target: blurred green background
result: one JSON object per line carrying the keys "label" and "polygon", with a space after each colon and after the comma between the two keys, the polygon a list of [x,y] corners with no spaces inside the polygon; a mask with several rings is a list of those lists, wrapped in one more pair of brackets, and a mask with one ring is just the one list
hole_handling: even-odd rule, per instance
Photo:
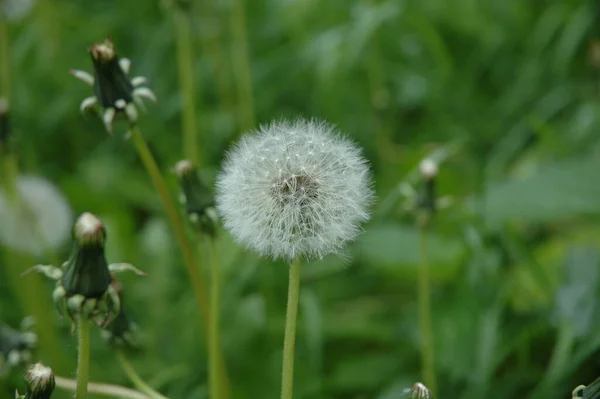
{"label": "blurred green background", "polygon": [[[182,123],[196,123],[201,176],[212,182],[227,147],[243,132],[277,118],[300,115],[328,119],[363,146],[372,165],[377,195],[373,218],[359,239],[348,248],[346,259],[331,257],[304,266],[296,354],[296,398],[401,399],[404,389],[421,380],[416,296],[417,274],[422,258],[411,198],[403,188],[410,184],[419,191],[418,164],[427,155],[439,160],[438,194],[448,206],[438,210],[429,231],[427,251],[433,278],[432,311],[438,398],[568,398],[574,386],[589,383],[600,374],[600,3],[595,0],[506,0],[502,1],[452,0],[238,0],[192,1],[177,5],[156,1],[38,0],[20,15],[11,14],[1,38],[9,50],[0,55],[5,78],[1,94],[9,97],[14,144],[21,174],[44,177],[60,189],[76,215],[89,210],[105,220],[109,233],[107,256],[111,262],[131,262],[148,273],[145,278],[122,276],[131,317],[139,324],[145,349],[131,358],[140,374],[170,398],[207,398],[206,340],[182,259],[157,196],[130,141],[124,140],[125,123],[116,124],[113,138],[107,135],[99,118],[81,116],[77,107],[92,89],[68,74],[70,68],[92,71],[87,47],[110,35],[120,56],[132,59],[132,76],[145,75],[160,101],[141,115],[139,124],[175,196],[178,190],[170,168],[184,156]],[[224,231],[219,240],[223,268],[222,311],[223,345],[235,398],[271,398],[278,397],[288,268],[239,249]],[[73,377],[76,347],[67,320],[59,320],[51,302],[52,283],[38,276],[14,277],[35,263],[55,263],[68,257],[70,246],[68,237],[53,247],[37,253],[0,241],[0,320],[16,328],[31,308],[37,309],[40,344],[35,356],[62,376]],[[93,330],[91,380],[128,385],[112,351]],[[0,397],[9,398],[16,386],[23,390],[22,366],[6,375]],[[194,121],[182,121],[182,97],[195,94]],[[37,240],[1,219],[0,230],[19,241]],[[43,194],[32,197],[43,213],[56,215]],[[3,0],[5,8],[30,2]],[[39,227],[56,235],[53,225]],[[71,397],[58,390],[52,398]]]}

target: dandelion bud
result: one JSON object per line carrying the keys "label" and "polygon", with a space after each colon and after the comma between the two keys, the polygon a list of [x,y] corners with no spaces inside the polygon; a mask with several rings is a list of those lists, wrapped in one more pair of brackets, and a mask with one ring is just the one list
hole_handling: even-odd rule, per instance
{"label": "dandelion bud", "polygon": [[422,184],[417,201],[418,207],[427,212],[435,212],[436,208],[436,179],[438,172],[438,166],[436,162],[428,158],[424,158],[419,165],[419,171],[422,178]]}
{"label": "dandelion bud", "polygon": [[72,254],[64,269],[64,273],[61,282],[68,296],[81,295],[85,298],[97,298],[102,297],[108,288],[110,281],[110,275],[104,252],[104,245],[106,238],[106,231],[102,222],[95,216],[90,213],[84,213],[77,220],[73,228],[74,246]]}
{"label": "dandelion bud", "polygon": [[214,199],[209,189],[201,180],[191,162],[186,160],[182,160],[177,163],[175,167],[175,172],[178,178],[181,189],[181,201],[192,225],[200,231],[211,236],[215,236],[218,223],[218,216],[214,207]]}
{"label": "dandelion bud", "polygon": [[425,158],[420,162],[419,169],[420,173],[424,180],[429,180],[433,179],[437,176],[438,172],[438,166],[436,162],[429,158]]}
{"label": "dandelion bud", "polygon": [[9,105],[7,100],[3,98],[0,98],[0,152],[4,152],[7,146],[11,136],[11,130],[9,114]]}
{"label": "dandelion bud", "polygon": [[27,384],[27,391],[24,397],[26,399],[50,399],[50,398],[55,387],[55,377],[51,368],[47,367],[40,363],[37,363],[30,367],[25,374],[25,380]]}
{"label": "dandelion bud", "polygon": [[138,326],[130,320],[125,311],[123,293],[123,287],[114,276],[110,286],[115,290],[119,297],[120,305],[120,311],[114,320],[102,330],[102,337],[111,345],[122,348],[133,350],[138,348],[137,335]]}
{"label": "dandelion bud", "polygon": [[118,57],[112,41],[107,38],[103,42],[94,44],[88,50],[90,54],[94,70],[94,76],[82,70],[71,70],[73,75],[93,87],[94,91],[94,96],[84,99],[80,107],[82,113],[98,105],[105,110],[102,117],[107,132],[112,133],[112,125],[114,118],[118,115],[123,115],[132,125],[138,120],[138,112],[137,107],[144,109],[142,98],[146,98],[156,102],[156,97],[152,91],[144,86],[147,78],[139,77],[129,78],[130,60]]}
{"label": "dandelion bud", "polygon": [[373,197],[368,166],[358,147],[342,136],[329,124],[312,120],[299,119],[294,121],[274,122],[244,136],[228,154],[217,180],[217,205],[225,226],[239,243],[251,248],[263,255],[290,260],[298,256],[309,258],[321,258],[330,253],[338,251],[359,233],[361,223],[369,218],[369,206]]}
{"label": "dandelion bud", "polygon": [[409,399],[428,399],[432,398],[432,395],[430,390],[423,384],[419,382],[416,382],[411,388],[406,391]]}

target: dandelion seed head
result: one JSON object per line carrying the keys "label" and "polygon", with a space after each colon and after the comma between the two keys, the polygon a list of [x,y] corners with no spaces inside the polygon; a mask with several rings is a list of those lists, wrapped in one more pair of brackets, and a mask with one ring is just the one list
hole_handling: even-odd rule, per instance
{"label": "dandelion seed head", "polygon": [[262,255],[290,260],[298,256],[309,258],[320,258],[332,252],[337,252],[360,232],[360,224],[369,218],[369,206],[373,198],[368,165],[360,150],[354,143],[340,135],[332,125],[314,120],[299,119],[294,121],[282,121],[274,122],[244,136],[227,155],[223,168],[217,179],[217,206],[225,226],[238,242],[257,251]]}

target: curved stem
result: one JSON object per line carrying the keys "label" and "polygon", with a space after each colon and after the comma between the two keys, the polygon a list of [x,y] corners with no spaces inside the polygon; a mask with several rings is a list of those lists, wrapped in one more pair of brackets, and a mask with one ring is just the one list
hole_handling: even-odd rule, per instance
{"label": "curved stem", "polygon": [[[203,325],[207,327],[209,315],[205,288],[200,271],[200,267],[197,263],[184,229],[183,223],[178,215],[175,205],[172,198],[169,193],[166,183],[159,169],[157,164],[148,147],[146,142],[137,126],[131,126],[129,132],[137,151],[158,193],[182,252],[186,268],[191,280],[195,294],[198,307],[201,313]],[[229,381],[222,354],[219,350],[222,390],[223,398],[229,398]]]}
{"label": "curved stem", "polygon": [[[150,399],[148,396],[140,392],[124,387],[116,385],[100,383],[88,382],[88,392],[92,394],[129,399]],[[76,391],[76,381],[63,377],[57,376],[55,377],[56,387],[61,389],[71,391]]]}
{"label": "curved stem", "polygon": [[198,307],[203,317],[204,325],[208,323],[208,310],[205,290],[201,275],[185,232],[184,227],[178,214],[172,198],[169,192],[165,181],[148,147],[146,142],[137,126],[132,126],[129,131],[137,151],[157,191],[182,251],[185,265],[190,276],[195,293]]}
{"label": "curved stem", "polygon": [[137,373],[134,368],[123,353],[121,351],[116,352],[120,365],[127,376],[137,389],[144,393],[153,399],[169,399],[163,395],[156,391],[145,382]]}
{"label": "curved stem", "polygon": [[296,326],[298,302],[300,285],[300,275],[301,263],[298,257],[290,264],[288,294],[286,316],[285,332],[283,353],[282,378],[281,399],[291,399],[293,395],[293,384],[294,362],[295,342]]}
{"label": "curved stem", "polygon": [[210,274],[211,278],[210,295],[209,330],[208,339],[209,365],[210,399],[221,399],[220,389],[221,387],[220,378],[220,335],[220,323],[219,286],[220,282],[219,276],[220,272],[219,268],[218,251],[215,239],[210,239]]}
{"label": "curved stem", "polygon": [[427,232],[426,230],[427,222],[426,218],[420,222],[420,239],[421,267],[419,268],[418,289],[419,319],[419,326],[422,339],[421,344],[422,377],[426,386],[428,387],[434,397],[436,397],[436,388],[434,358],[434,353],[431,324],[430,286],[430,282],[427,241]]}
{"label": "curved stem", "polygon": [[88,319],[80,315],[77,319],[77,332],[78,348],[76,390],[75,399],[86,399],[87,395],[87,387],[89,375],[89,362],[90,340],[90,323]]}

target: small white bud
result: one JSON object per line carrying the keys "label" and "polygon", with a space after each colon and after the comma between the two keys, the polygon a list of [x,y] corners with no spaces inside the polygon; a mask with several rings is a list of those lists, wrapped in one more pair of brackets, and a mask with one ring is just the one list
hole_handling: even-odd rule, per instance
{"label": "small white bud", "polygon": [[419,170],[421,174],[422,177],[427,180],[431,179],[436,177],[438,173],[438,167],[437,163],[433,160],[429,158],[424,158],[421,162],[419,166]]}

